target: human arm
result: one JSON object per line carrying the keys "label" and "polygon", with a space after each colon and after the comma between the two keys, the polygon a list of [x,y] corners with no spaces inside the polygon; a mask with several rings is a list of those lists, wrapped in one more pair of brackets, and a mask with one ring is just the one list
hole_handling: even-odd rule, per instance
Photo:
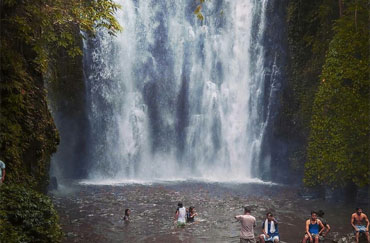
{"label": "human arm", "polygon": [[309,231],[309,228],[310,220],[306,220],[306,232],[312,242],[312,236]]}
{"label": "human arm", "polygon": [[321,231],[320,229],[319,234],[320,236],[325,229],[325,227],[321,221],[322,220],[318,220],[318,224],[319,224]]}
{"label": "human arm", "polygon": [[367,224],[366,226],[366,230],[368,233],[369,229],[369,221],[367,216],[365,215],[364,219]]}
{"label": "human arm", "polygon": [[2,169],[2,178],[1,179],[3,183],[5,179],[5,169]]}
{"label": "human arm", "polygon": [[325,225],[326,229],[326,230],[323,234],[323,236],[325,236],[329,233],[330,229],[331,229],[329,224],[327,224]]}
{"label": "human arm", "polygon": [[268,238],[269,238],[268,232],[265,231],[265,222],[263,222],[262,225],[262,231],[264,235]]}
{"label": "human arm", "polygon": [[359,231],[358,230],[354,223],[355,221],[355,214],[352,214],[351,219],[351,224],[355,231]]}

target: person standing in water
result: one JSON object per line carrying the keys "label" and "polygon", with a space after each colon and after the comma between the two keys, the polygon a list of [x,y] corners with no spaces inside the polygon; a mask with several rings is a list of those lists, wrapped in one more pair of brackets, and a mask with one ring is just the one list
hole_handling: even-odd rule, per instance
{"label": "person standing in water", "polygon": [[[307,239],[309,239],[311,243],[312,242],[318,243],[319,241],[319,236],[325,228],[321,221],[318,219],[317,218],[317,213],[314,211],[312,211],[311,214],[311,218],[307,220],[306,221],[306,233],[302,241],[304,243],[306,243]],[[321,231],[320,229],[321,227]]]}
{"label": "person standing in water", "polygon": [[187,223],[191,223],[194,222],[194,217],[198,215],[196,212],[194,207],[192,206],[190,207],[189,208],[189,209],[187,213]]}
{"label": "person standing in water", "polygon": [[262,226],[262,230],[263,234],[261,234],[259,238],[261,243],[265,243],[265,241],[271,241],[275,243],[278,243],[279,241],[278,223],[274,217],[273,217],[272,213],[268,212],[266,215],[266,219],[263,223]]}
{"label": "person standing in water", "polygon": [[179,202],[178,205],[178,207],[176,211],[175,218],[177,221],[177,226],[185,226],[186,222],[186,209],[183,205],[182,202]]}
{"label": "person standing in water", "polygon": [[[363,213],[362,209],[360,208],[356,208],[356,212],[352,214],[351,220],[351,224],[355,231],[356,241],[358,243],[359,243],[359,239],[360,233],[365,233],[368,242],[370,243],[369,234],[369,221],[367,215]],[[366,225],[364,223],[365,221]]]}
{"label": "person standing in water", "polygon": [[130,209],[126,208],[128,209],[125,209],[125,214],[123,218],[124,221],[127,222],[130,220],[130,216],[131,212]]}
{"label": "person standing in water", "polygon": [[236,219],[241,223],[240,238],[240,243],[255,243],[254,232],[254,228],[256,225],[256,221],[255,217],[251,215],[251,211],[248,207],[244,207],[244,215],[239,215],[235,216],[235,220]]}

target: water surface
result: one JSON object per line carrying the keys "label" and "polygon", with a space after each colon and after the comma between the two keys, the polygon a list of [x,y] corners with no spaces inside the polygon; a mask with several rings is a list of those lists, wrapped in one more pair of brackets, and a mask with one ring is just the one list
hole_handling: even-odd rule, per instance
{"label": "water surface", "polygon": [[[332,238],[351,233],[350,217],[355,205],[339,203],[331,203],[318,199],[307,200],[298,196],[298,188],[290,186],[283,186],[270,183],[216,183],[192,181],[179,181],[139,184],[132,183],[128,184],[92,185],[84,181],[84,183],[74,182],[52,194],[53,199],[60,216],[63,229],[66,234],[64,242],[239,242],[239,231],[240,225],[234,220],[234,216],[242,213],[242,205],[249,205],[252,209],[252,213],[257,219],[256,235],[260,234],[262,221],[266,212],[271,211],[279,221],[279,228],[282,242],[299,242],[302,238],[306,220],[309,216],[312,209],[316,210],[321,209],[326,212],[325,217],[332,228],[331,234],[326,242],[331,242]],[[199,214],[195,223],[188,225],[184,228],[177,228],[174,223],[174,215],[178,201],[183,202],[186,207],[194,206]],[[130,208],[132,212],[131,222],[125,224],[123,217],[125,208]]]}

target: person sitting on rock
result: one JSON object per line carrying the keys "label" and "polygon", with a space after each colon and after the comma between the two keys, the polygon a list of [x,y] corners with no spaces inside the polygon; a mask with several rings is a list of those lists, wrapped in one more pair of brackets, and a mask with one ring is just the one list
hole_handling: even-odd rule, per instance
{"label": "person sitting on rock", "polygon": [[319,210],[317,213],[318,219],[321,221],[325,228],[324,229],[322,232],[321,236],[323,237],[327,237],[325,236],[329,233],[330,229],[330,226],[323,217],[325,213],[324,212],[323,210]]}
{"label": "person sitting on rock", "polygon": [[262,224],[262,232],[264,233],[259,236],[260,240],[260,243],[264,243],[270,241],[275,243],[279,242],[278,222],[276,220],[271,212],[268,212],[266,215],[266,219]]}
{"label": "person sitting on rock", "polygon": [[[355,231],[356,241],[358,243],[359,243],[360,233],[365,233],[367,240],[370,243],[369,234],[369,221],[367,215],[363,213],[362,209],[360,208],[356,208],[356,212],[352,214],[351,220],[351,224]],[[366,225],[363,223],[364,221],[366,224]]]}
{"label": "person sitting on rock", "polygon": [[308,239],[309,239],[311,243],[313,242],[318,243],[319,241],[319,236],[325,228],[321,221],[318,219],[317,218],[317,213],[314,211],[312,211],[311,214],[311,218],[307,220],[306,221],[306,233],[302,241],[304,243],[306,243]]}

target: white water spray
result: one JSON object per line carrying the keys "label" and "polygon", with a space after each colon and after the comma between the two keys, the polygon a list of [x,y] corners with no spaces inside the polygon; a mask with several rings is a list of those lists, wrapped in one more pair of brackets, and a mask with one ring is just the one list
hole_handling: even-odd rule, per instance
{"label": "white water spray", "polygon": [[259,166],[262,140],[265,124],[262,114],[264,107],[263,101],[264,91],[264,55],[262,41],[265,24],[265,11],[267,0],[259,1],[254,0],[212,1],[206,2],[202,11],[205,17],[203,22],[197,19],[193,12],[195,8],[193,1],[121,0],[117,2],[123,7],[116,15],[119,22],[125,30],[116,37],[110,36],[104,32],[99,33],[98,39],[85,44],[85,63],[89,118],[91,131],[90,158],[92,166],[89,172],[91,178],[107,178],[115,180],[200,179],[215,181],[245,181],[258,176],[255,168]]}

